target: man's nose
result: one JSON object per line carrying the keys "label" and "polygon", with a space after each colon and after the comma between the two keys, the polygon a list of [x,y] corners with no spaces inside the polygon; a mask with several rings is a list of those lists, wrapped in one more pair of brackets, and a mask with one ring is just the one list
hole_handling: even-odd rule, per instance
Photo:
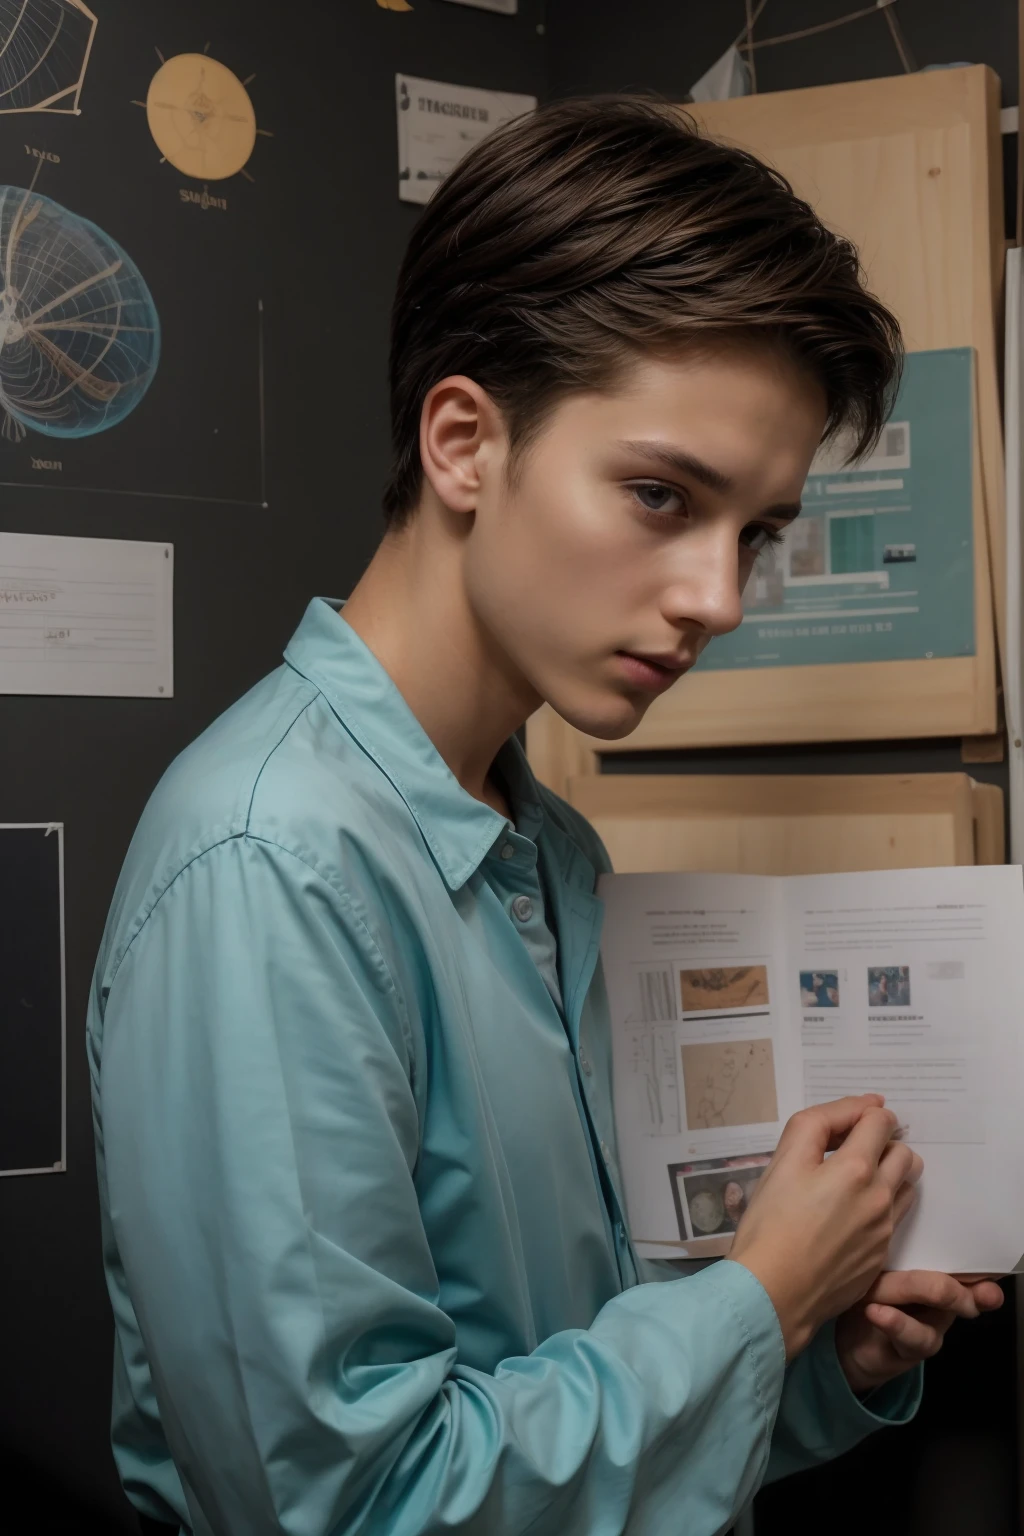
{"label": "man's nose", "polygon": [[688,622],[700,626],[710,637],[728,633],[739,627],[743,616],[739,544],[734,532],[722,530],[709,531],[705,537],[679,553],[678,563],[663,597],[663,609],[667,618],[676,625]]}

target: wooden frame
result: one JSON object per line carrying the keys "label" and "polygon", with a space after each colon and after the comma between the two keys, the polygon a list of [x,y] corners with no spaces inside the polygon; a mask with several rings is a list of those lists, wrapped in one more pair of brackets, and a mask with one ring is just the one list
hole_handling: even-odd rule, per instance
{"label": "wooden frame", "polygon": [[963,773],[908,775],[587,775],[570,781],[568,799],[604,837],[618,873],[657,869],[784,874],[845,872],[851,870],[1003,862],[1003,792],[996,786],[976,783]]}
{"label": "wooden frame", "polygon": [[619,743],[583,737],[544,710],[530,720],[527,747],[537,774],[558,791],[574,773],[595,769],[599,752],[812,741],[986,735],[997,729],[995,631],[1005,640],[1005,557],[1004,472],[995,329],[1003,254],[998,81],[990,70],[972,67],[702,104],[686,109],[714,135],[742,145],[780,168],[830,225],[848,235],[859,246],[872,286],[899,316],[911,351],[971,345],[976,357],[975,548],[976,656],[963,658],[791,667],[745,672],[697,672],[655,702],[636,732]]}

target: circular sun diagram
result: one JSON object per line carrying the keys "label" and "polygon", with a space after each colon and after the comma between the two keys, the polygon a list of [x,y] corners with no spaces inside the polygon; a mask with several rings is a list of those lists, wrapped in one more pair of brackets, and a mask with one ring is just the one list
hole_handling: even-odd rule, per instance
{"label": "circular sun diagram", "polygon": [[165,61],[152,79],[145,104],[150,132],[163,157],[184,174],[203,181],[225,180],[243,171],[253,152],[257,134],[256,114],[245,86],[229,68],[206,54],[191,53],[174,56]]}

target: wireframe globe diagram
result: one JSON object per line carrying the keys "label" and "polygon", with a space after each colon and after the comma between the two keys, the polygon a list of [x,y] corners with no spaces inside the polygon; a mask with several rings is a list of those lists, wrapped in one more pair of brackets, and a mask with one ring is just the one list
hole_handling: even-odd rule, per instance
{"label": "wireframe globe diagram", "polygon": [[97,25],[96,15],[80,0],[0,0],[0,113],[42,111],[76,113]]}
{"label": "wireframe globe diagram", "polygon": [[29,429],[54,438],[73,439],[97,434],[122,422],[138,405],[153,380],[160,359],[160,322],[153,298],[138,268],[116,241],[92,223],[36,192],[8,185],[0,188],[0,407],[4,413],[3,433],[8,439],[21,440]]}

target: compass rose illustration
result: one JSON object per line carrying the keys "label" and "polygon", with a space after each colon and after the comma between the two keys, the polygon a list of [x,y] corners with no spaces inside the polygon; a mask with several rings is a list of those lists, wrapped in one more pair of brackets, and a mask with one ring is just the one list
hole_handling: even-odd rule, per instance
{"label": "compass rose illustration", "polygon": [[225,65],[209,55],[209,43],[202,53],[185,53],[166,58],[156,49],[161,64],[151,81],[146,100],[132,103],[145,109],[150,132],[161,155],[161,163],[168,162],[189,178],[208,182],[225,180],[240,174],[250,181],[254,180],[247,168],[259,136],[273,136],[257,125],[256,114],[248,89],[256,76],[241,80]]}

